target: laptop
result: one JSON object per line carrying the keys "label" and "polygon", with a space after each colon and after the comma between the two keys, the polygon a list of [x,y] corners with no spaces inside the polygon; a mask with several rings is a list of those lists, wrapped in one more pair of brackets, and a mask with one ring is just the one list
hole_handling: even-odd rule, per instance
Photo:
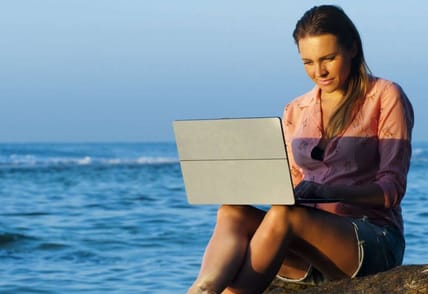
{"label": "laptop", "polygon": [[293,205],[297,203],[336,202],[338,200],[326,199],[296,199],[294,193],[281,121],[280,117],[263,117],[258,118],[203,119],[187,120],[174,120],[173,126],[181,170],[188,202],[192,204],[214,204],[283,205]]}

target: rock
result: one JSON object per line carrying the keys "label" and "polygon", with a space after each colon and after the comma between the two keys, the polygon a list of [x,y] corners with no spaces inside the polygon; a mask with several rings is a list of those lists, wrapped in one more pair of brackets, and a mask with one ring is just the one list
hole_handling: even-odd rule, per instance
{"label": "rock", "polygon": [[292,283],[288,283],[275,279],[264,293],[265,294],[300,293],[301,294],[326,293],[333,294],[337,293],[356,294],[378,294],[389,293],[424,294],[428,293],[428,265],[404,265],[392,269],[388,271],[365,277],[329,282],[320,286],[303,285]]}

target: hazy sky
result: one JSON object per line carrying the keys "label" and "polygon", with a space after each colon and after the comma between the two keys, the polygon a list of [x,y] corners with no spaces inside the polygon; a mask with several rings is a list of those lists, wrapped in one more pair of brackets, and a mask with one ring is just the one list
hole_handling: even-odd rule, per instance
{"label": "hazy sky", "polygon": [[[60,141],[174,141],[171,123],[174,119],[246,116],[281,116],[285,103],[312,88],[312,84],[306,76],[291,35],[297,20],[309,7],[327,2],[272,0],[268,1],[220,0],[213,1],[189,0],[82,0],[0,1],[0,142]],[[336,1],[327,3],[340,5],[354,21],[361,34],[368,63],[374,74],[398,82],[404,89],[414,105],[416,118],[414,140],[428,140],[428,102],[422,91],[427,86],[428,2],[424,1]]]}

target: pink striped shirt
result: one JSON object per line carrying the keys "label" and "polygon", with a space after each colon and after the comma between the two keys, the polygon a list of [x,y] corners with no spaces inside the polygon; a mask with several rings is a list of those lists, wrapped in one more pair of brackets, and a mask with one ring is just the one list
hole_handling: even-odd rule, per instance
{"label": "pink striped shirt", "polygon": [[379,208],[342,203],[316,204],[317,208],[339,215],[358,217],[366,216],[375,223],[382,225],[391,225],[403,232],[403,224],[400,203],[406,191],[407,174],[409,169],[411,154],[411,133],[413,126],[413,109],[406,95],[398,85],[384,79],[376,78],[372,87],[367,95],[360,111],[356,114],[351,123],[340,135],[330,140],[324,151],[324,156],[322,160],[316,160],[311,157],[312,150],[318,145],[322,135],[322,123],[319,88],[317,87],[302,96],[298,97],[285,107],[283,120],[285,137],[292,171],[293,184],[297,185],[302,179],[322,184],[359,185],[366,183],[375,183],[380,186],[384,193],[384,208]]}

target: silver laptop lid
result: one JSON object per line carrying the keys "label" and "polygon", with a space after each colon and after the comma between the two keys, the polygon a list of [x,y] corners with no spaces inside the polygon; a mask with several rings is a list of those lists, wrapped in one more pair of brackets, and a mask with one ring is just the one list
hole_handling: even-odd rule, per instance
{"label": "silver laptop lid", "polygon": [[283,134],[281,121],[279,117],[271,118],[247,118],[196,120],[176,120],[173,124],[177,147],[188,202],[194,204],[294,204],[295,202]]}

